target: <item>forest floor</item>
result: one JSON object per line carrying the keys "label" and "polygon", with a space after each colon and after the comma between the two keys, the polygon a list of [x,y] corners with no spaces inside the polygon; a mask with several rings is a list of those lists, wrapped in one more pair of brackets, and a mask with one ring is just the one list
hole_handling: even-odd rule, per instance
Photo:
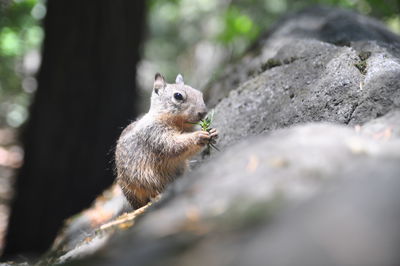
{"label": "forest floor", "polygon": [[16,170],[22,165],[23,152],[21,147],[17,140],[16,130],[11,128],[4,127],[0,127],[0,256],[4,247],[4,242],[10,210],[10,204],[13,194],[13,186]]}

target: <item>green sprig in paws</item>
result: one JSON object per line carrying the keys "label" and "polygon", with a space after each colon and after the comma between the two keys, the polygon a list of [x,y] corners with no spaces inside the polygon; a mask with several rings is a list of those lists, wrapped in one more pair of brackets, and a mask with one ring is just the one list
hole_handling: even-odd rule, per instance
{"label": "green sprig in paws", "polygon": [[[201,120],[197,123],[201,128],[204,131],[210,132],[211,128],[212,129],[211,125],[213,121],[214,115],[214,110],[211,110],[205,118]],[[213,148],[218,151],[220,150],[215,146],[215,139],[210,139],[209,143],[207,145],[206,153],[209,153],[211,149],[212,148]]]}
{"label": "green sprig in paws", "polygon": [[[204,119],[200,120],[199,122],[195,123],[187,122],[194,125],[199,125],[203,131],[205,131],[210,132],[212,129],[211,125],[213,120],[214,114],[214,110],[211,110]],[[218,151],[220,150],[215,146],[215,139],[210,139],[206,149],[205,152],[205,154],[209,155],[210,153],[211,148],[213,148]],[[203,154],[204,156],[204,153]]]}

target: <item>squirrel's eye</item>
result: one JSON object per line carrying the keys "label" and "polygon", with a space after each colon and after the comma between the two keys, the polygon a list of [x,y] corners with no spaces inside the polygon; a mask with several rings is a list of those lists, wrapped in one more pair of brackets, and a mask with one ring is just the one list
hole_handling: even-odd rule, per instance
{"label": "squirrel's eye", "polygon": [[175,94],[174,92],[174,97],[175,99],[180,101],[183,100],[183,95],[180,93],[176,92]]}

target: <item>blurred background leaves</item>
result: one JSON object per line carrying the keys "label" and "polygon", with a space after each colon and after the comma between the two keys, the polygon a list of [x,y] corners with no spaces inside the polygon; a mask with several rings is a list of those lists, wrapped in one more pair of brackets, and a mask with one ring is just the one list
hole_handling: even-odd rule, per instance
{"label": "blurred background leaves", "polygon": [[177,0],[163,1],[151,0],[149,6],[148,31],[147,38],[143,46],[143,57],[138,69],[138,81],[141,88],[148,88],[152,83],[153,73],[159,71],[165,74],[168,80],[173,81],[177,72],[182,72],[188,83],[200,89],[214,76],[220,71],[221,65],[235,59],[246,50],[249,46],[260,34],[271,26],[282,14],[295,11],[310,5],[328,5],[357,10],[361,13],[374,16],[384,21],[394,31],[400,34],[400,3],[396,0],[279,0],[223,0],[219,1],[203,0]]}
{"label": "blurred background leaves", "polygon": [[29,104],[30,94],[34,92],[36,88],[36,81],[34,77],[40,63],[40,57],[39,48],[43,38],[43,31],[39,21],[44,17],[46,10],[45,6],[41,1],[35,0],[18,1],[4,0],[0,2],[0,108],[0,126],[18,127],[27,119],[27,107]]}

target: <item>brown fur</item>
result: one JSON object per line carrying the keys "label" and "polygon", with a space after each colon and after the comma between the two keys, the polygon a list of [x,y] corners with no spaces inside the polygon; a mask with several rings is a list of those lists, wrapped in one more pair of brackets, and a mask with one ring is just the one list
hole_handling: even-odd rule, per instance
{"label": "brown fur", "polygon": [[[162,76],[158,74],[155,79],[150,111],[139,120],[129,125],[122,133],[117,143],[116,154],[117,181],[128,200],[135,209],[144,205],[164,190],[166,186],[185,171],[188,167],[188,159],[202,149],[211,136],[208,132],[198,131],[193,132],[194,127],[191,123],[199,121],[205,113],[206,109],[201,92],[183,84],[183,79],[178,76],[176,84],[166,84]],[[182,95],[182,101],[174,96],[177,92]]]}

